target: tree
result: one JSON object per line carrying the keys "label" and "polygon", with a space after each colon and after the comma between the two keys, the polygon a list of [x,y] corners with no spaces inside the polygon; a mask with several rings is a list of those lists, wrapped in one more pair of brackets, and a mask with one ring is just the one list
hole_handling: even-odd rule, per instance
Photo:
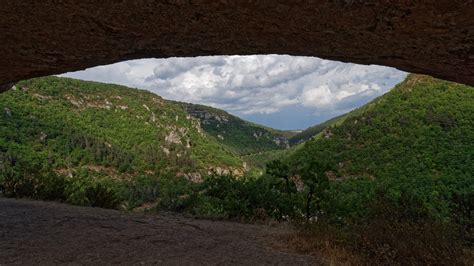
{"label": "tree", "polygon": [[312,159],[307,161],[299,171],[299,174],[303,181],[305,185],[306,195],[306,205],[305,203],[306,220],[311,218],[312,207],[314,204],[314,211],[321,212],[322,207],[321,204],[323,200],[327,190],[329,186],[329,181],[326,172],[332,170],[331,165],[326,162]]}
{"label": "tree", "polygon": [[279,160],[273,160],[267,164],[267,172],[269,175],[278,179],[283,179],[285,182],[286,192],[289,193],[294,192],[290,184],[290,175],[289,166],[285,163]]}

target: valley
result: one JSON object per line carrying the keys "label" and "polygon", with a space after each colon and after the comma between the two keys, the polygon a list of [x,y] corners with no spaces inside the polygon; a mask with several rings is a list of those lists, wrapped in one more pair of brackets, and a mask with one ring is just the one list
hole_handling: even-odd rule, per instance
{"label": "valley", "polygon": [[56,172],[66,173],[70,175],[82,168],[89,171],[106,174],[112,173],[120,178],[143,173],[175,174],[181,173],[187,176],[196,176],[212,174],[223,174],[241,176],[249,170],[240,156],[272,150],[289,148],[288,137],[291,133],[271,129],[242,120],[221,110],[204,106],[169,101],[147,91],[127,88],[122,86],[54,77],[46,77],[23,82],[16,85],[14,89],[1,96],[3,115],[1,135],[6,137],[2,144],[2,151],[29,152],[30,159],[40,164],[42,154],[47,153],[49,162]]}
{"label": "valley", "polygon": [[[329,258],[330,261],[363,261],[410,264],[419,261],[421,256],[426,264],[454,261],[462,263],[471,258],[474,229],[474,91],[472,87],[421,75],[412,74],[390,91],[358,109],[301,132],[276,130],[246,121],[216,108],[166,100],[147,91],[109,84],[54,77],[39,78],[20,82],[11,90],[0,95],[1,122],[0,127],[0,193],[4,197],[57,201],[74,205],[150,213],[178,213],[199,219],[226,220],[250,223],[269,222],[290,222],[297,225],[299,238],[290,245],[291,249],[320,254],[329,245],[332,250],[345,250],[346,257]],[[17,204],[12,201],[1,199],[6,204]]]}
{"label": "valley", "polygon": [[168,1],[2,1],[0,21],[0,265],[435,265],[474,265],[474,1]]}

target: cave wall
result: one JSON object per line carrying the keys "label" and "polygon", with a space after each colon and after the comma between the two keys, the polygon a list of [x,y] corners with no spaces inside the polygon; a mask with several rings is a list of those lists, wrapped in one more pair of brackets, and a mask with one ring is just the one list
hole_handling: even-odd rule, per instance
{"label": "cave wall", "polygon": [[449,80],[474,85],[474,2],[470,0],[405,1],[307,0],[165,0],[108,1],[76,0],[64,1],[0,0],[0,90],[8,89],[13,82],[33,77],[67,72],[130,59],[153,57],[248,54],[283,54],[312,56],[355,63],[388,65],[410,72],[427,74]]}

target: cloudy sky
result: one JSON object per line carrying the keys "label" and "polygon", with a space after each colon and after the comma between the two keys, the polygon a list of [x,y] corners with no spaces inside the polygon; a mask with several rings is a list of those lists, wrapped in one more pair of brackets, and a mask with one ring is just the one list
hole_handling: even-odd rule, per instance
{"label": "cloudy sky", "polygon": [[279,129],[303,129],[349,111],[362,105],[374,98],[386,92],[405,78],[406,73],[392,68],[372,65],[367,66],[330,61],[312,57],[298,57],[283,55],[255,55],[251,56],[217,56],[186,58],[146,59],[127,61],[105,66],[95,67],[81,71],[63,74],[66,76],[81,79],[112,83],[150,90],[167,99],[204,104],[223,109],[242,118]]}

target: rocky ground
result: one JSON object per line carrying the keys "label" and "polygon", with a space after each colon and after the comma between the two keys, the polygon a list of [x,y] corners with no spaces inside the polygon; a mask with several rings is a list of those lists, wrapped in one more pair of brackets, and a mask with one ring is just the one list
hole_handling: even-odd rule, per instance
{"label": "rocky ground", "polygon": [[285,235],[291,233],[291,229],[283,226],[254,225],[220,221],[199,220],[188,218],[173,214],[133,214],[112,210],[71,206],[58,203],[0,198],[0,265],[19,264],[88,264],[201,264],[259,264],[298,265],[319,264],[315,258],[295,253],[285,248]]}

